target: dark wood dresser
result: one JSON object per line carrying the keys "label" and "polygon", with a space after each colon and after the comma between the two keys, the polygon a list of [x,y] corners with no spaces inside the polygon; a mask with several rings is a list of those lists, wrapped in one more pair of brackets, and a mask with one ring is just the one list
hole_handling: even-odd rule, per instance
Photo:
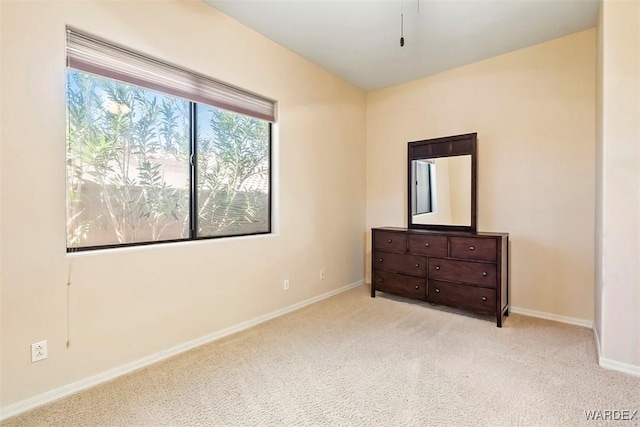
{"label": "dark wood dresser", "polygon": [[372,229],[372,273],[371,296],[375,298],[375,292],[379,291],[470,311],[495,316],[498,327],[502,327],[503,317],[509,314],[508,257],[508,233],[474,233],[433,231],[414,229],[386,227]]}

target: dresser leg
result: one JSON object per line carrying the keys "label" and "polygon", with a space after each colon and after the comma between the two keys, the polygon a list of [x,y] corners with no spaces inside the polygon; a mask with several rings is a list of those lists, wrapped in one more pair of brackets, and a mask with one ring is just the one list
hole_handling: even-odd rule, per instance
{"label": "dresser leg", "polygon": [[497,319],[497,327],[502,328],[502,314],[498,314]]}
{"label": "dresser leg", "polygon": [[376,297],[375,293],[375,289],[372,285],[371,292],[371,297],[374,298]]}

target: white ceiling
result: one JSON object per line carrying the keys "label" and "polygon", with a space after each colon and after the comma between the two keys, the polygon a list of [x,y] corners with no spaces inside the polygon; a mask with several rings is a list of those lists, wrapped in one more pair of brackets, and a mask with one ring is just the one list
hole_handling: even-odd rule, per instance
{"label": "white ceiling", "polygon": [[[372,90],[390,86],[536,44],[596,26],[599,0],[204,0],[209,4],[258,32],[363,89]],[[400,48],[401,16],[403,10],[405,46]]]}

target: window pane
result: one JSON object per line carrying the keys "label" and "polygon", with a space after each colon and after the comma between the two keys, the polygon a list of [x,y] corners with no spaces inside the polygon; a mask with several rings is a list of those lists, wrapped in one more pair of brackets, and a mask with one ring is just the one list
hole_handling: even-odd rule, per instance
{"label": "window pane", "polygon": [[189,238],[189,141],[190,135],[189,102],[130,85],[69,69],[67,75],[67,247],[72,248]]}
{"label": "window pane", "polygon": [[198,104],[197,111],[197,210],[198,237],[225,236],[246,234],[265,233],[270,231],[270,197],[269,192],[270,168],[270,128],[268,122],[220,109]]}

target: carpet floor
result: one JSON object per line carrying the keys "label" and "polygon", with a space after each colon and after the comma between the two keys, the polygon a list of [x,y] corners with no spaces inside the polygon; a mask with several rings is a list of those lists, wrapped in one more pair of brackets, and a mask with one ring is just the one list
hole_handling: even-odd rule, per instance
{"label": "carpet floor", "polygon": [[631,421],[587,421],[585,410],[640,410],[640,379],[598,367],[593,333],[590,329],[512,314],[500,330],[491,319],[465,315],[449,310],[382,294],[372,300],[367,286],[363,286],[114,380],[2,422],[0,427],[52,425],[57,426],[155,426],[166,425],[239,426],[244,425],[269,426],[487,426],[640,425],[640,413]]}

